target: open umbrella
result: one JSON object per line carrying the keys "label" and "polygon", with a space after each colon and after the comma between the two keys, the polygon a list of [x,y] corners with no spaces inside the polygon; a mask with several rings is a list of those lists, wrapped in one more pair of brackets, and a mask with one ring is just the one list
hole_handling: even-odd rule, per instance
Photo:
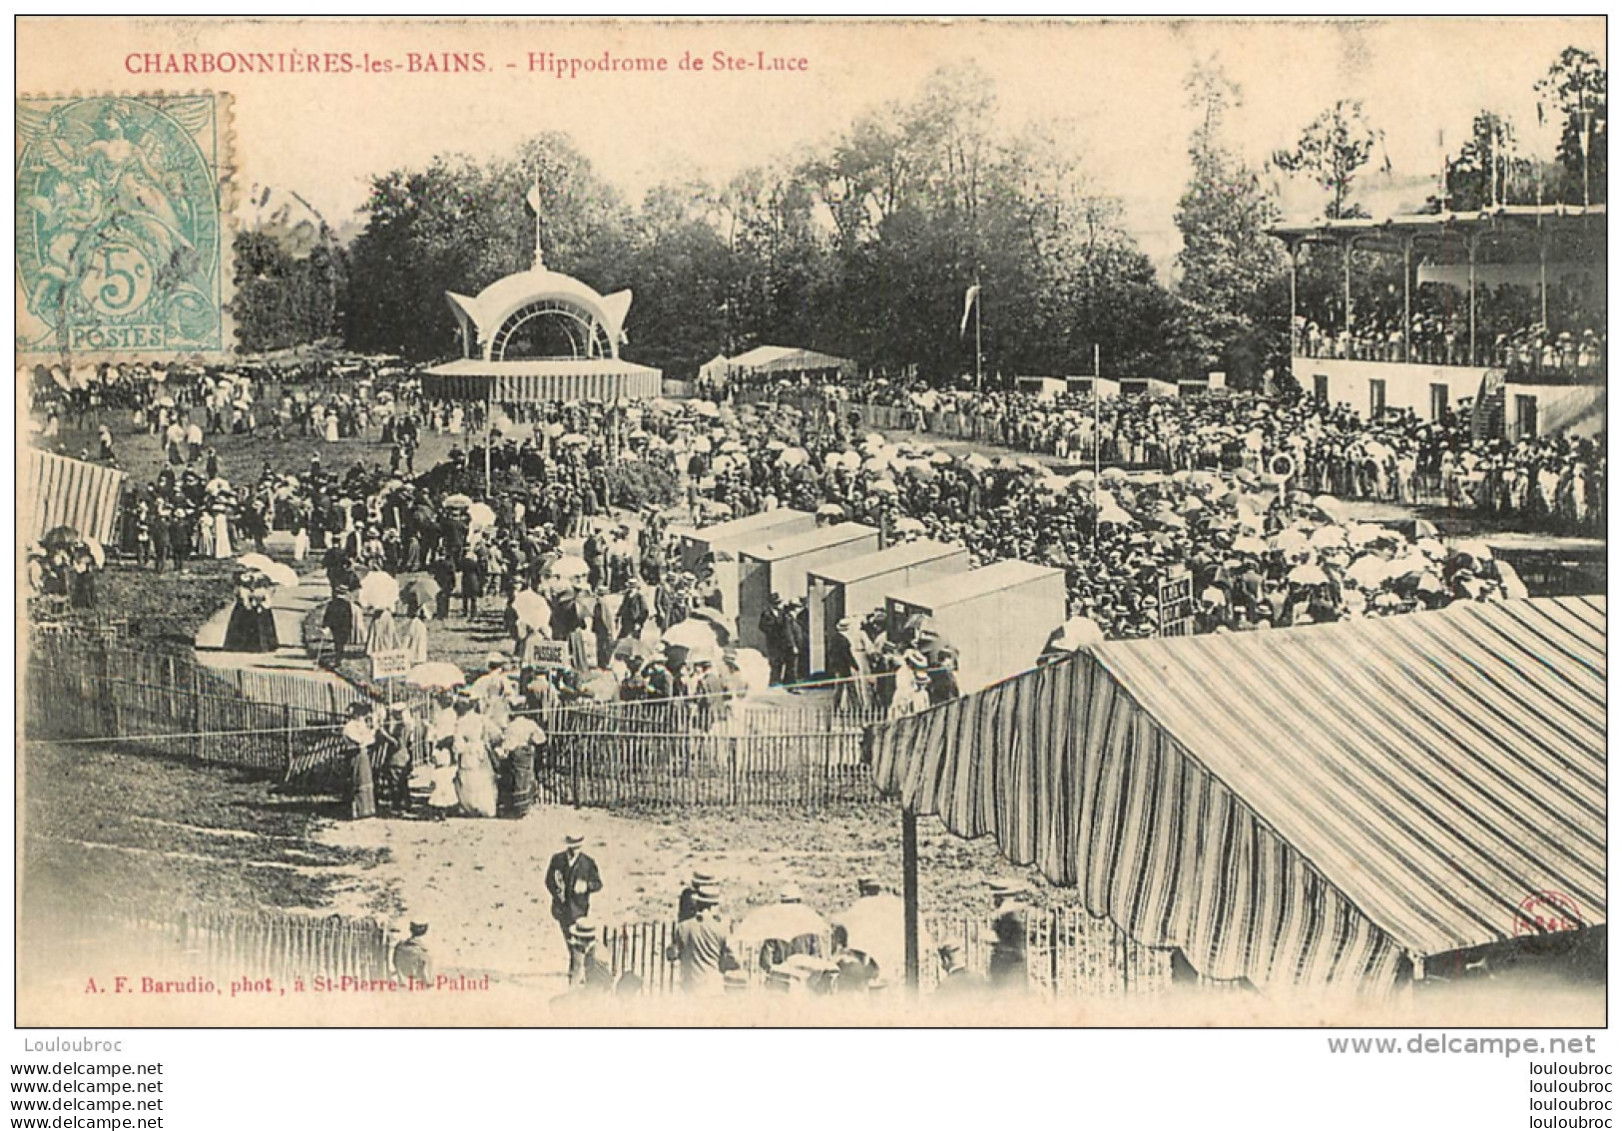
{"label": "open umbrella", "polygon": [[464,494],[453,494],[446,497],[443,502],[443,506],[448,509],[469,509],[473,504],[472,498]]}
{"label": "open umbrella", "polygon": [[758,650],[745,648],[737,650],[732,660],[737,670],[738,678],[747,696],[757,696],[768,691],[771,685],[769,660]]}
{"label": "open umbrella", "polygon": [[1319,528],[1312,533],[1309,539],[1309,545],[1315,549],[1329,549],[1346,545],[1347,540],[1346,531],[1339,526],[1330,525]]}
{"label": "open umbrella", "polygon": [[[904,973],[905,939],[905,915],[901,897],[886,893],[860,898],[834,921],[844,931],[846,948],[863,953],[876,963],[881,976],[888,981],[897,983]],[[934,943],[920,923],[918,951],[921,955],[933,953]]]}
{"label": "open umbrella", "polygon": [[746,944],[758,944],[771,940],[789,942],[808,935],[820,939],[825,946],[831,935],[831,927],[821,915],[805,904],[780,902],[755,908],[738,921],[735,931],[737,938]]}
{"label": "open umbrella", "polygon": [[572,555],[566,555],[553,562],[548,571],[548,576],[561,579],[572,579],[587,575],[590,571],[589,565],[582,558]]}
{"label": "open umbrella", "polygon": [[250,553],[240,556],[237,560],[238,564],[246,568],[265,571],[270,567],[274,567],[277,563],[266,555],[259,553]]}
{"label": "open umbrella", "polygon": [[1277,533],[1272,539],[1272,545],[1273,549],[1287,553],[1306,548],[1310,542],[1306,532],[1295,528],[1288,528]]}
{"label": "open umbrella", "polygon": [[1386,580],[1389,562],[1377,555],[1369,554],[1357,558],[1346,571],[1346,577],[1363,588],[1370,589],[1377,587]]}
{"label": "open umbrella", "polygon": [[563,445],[574,446],[584,446],[589,444],[589,439],[583,434],[576,432],[572,432],[563,434],[559,439],[559,443]]}
{"label": "open umbrella", "polygon": [[716,629],[709,621],[690,617],[667,629],[661,637],[661,642],[668,647],[673,647],[705,652],[717,650],[719,646]]}
{"label": "open umbrella", "polygon": [[1268,546],[1265,540],[1255,535],[1247,534],[1234,539],[1233,548],[1238,553],[1259,555],[1268,552]]}
{"label": "open umbrella", "polygon": [[1051,643],[1051,647],[1057,650],[1071,652],[1083,650],[1105,642],[1105,636],[1101,627],[1092,619],[1082,616],[1076,616],[1067,620]]}
{"label": "open umbrella", "polygon": [[888,495],[896,495],[899,490],[894,481],[888,478],[881,478],[873,481],[870,485],[870,489],[876,493]]}
{"label": "open umbrella", "polygon": [[980,472],[988,471],[993,465],[987,457],[977,452],[968,454],[964,461],[966,465],[973,470]]}
{"label": "open umbrella", "polygon": [[912,478],[924,482],[934,481],[937,477],[937,473],[933,465],[923,461],[906,464],[905,472]]}
{"label": "open umbrella", "polygon": [[398,602],[400,594],[399,584],[394,577],[381,571],[372,571],[362,578],[357,597],[358,602],[362,607],[370,609],[390,609]]}
{"label": "open umbrella", "polygon": [[272,562],[267,566],[258,569],[274,586],[282,588],[296,586],[299,582],[298,574],[292,567],[281,563]]}
{"label": "open umbrella", "polygon": [[443,690],[462,686],[465,680],[464,674],[454,663],[429,661],[415,665],[407,673],[405,679],[407,686],[421,689],[436,690]]}
{"label": "open umbrella", "polygon": [[87,537],[84,541],[85,547],[96,566],[102,568],[105,564],[105,551],[99,540],[92,537]]}
{"label": "open umbrella", "polygon": [[1467,555],[1479,562],[1489,561],[1493,559],[1493,550],[1482,540],[1462,540],[1453,543],[1451,547],[1452,552]]}
{"label": "open umbrella", "polygon": [[514,595],[512,608],[519,623],[534,628],[550,624],[552,613],[551,605],[542,595],[531,590],[524,590]]}
{"label": "open umbrella", "polygon": [[779,454],[778,463],[787,467],[799,467],[809,462],[810,458],[809,453],[802,447],[788,447]]}
{"label": "open umbrella", "polygon": [[834,503],[826,503],[819,506],[816,512],[818,517],[833,518],[841,518],[845,517],[845,510],[840,504]]}
{"label": "open umbrella", "polygon": [[1307,563],[1295,567],[1288,573],[1288,581],[1293,584],[1308,586],[1325,584],[1328,580],[1327,576],[1319,566],[1311,563]]}
{"label": "open umbrella", "polygon": [[1318,495],[1311,500],[1312,506],[1332,521],[1340,522],[1344,514],[1344,503],[1330,495]]}
{"label": "open umbrella", "polygon": [[76,545],[82,540],[79,532],[73,527],[66,525],[59,525],[46,533],[41,540],[41,545],[48,550],[53,549],[66,549]]}
{"label": "open umbrella", "polygon": [[422,577],[410,580],[402,586],[401,593],[402,599],[415,608],[432,607],[441,591],[440,585],[431,578]]}
{"label": "open umbrella", "polygon": [[696,400],[688,402],[688,407],[693,414],[708,418],[718,417],[720,414],[718,406],[707,400]]}
{"label": "open umbrella", "polygon": [[688,619],[707,623],[715,634],[720,645],[724,647],[731,645],[738,638],[734,619],[726,614],[708,606],[701,606],[690,611]]}
{"label": "open umbrella", "polygon": [[475,530],[488,528],[494,526],[496,521],[496,516],[494,511],[487,503],[473,503],[469,510],[469,518],[470,528]]}
{"label": "open umbrella", "polygon": [[1128,477],[1124,469],[1117,467],[1107,467],[1101,473],[1101,477],[1107,482],[1125,482]]}

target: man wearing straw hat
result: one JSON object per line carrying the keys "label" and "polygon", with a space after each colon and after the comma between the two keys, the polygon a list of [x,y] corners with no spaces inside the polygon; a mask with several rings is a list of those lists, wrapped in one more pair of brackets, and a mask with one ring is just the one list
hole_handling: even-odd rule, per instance
{"label": "man wearing straw hat", "polygon": [[[583,852],[584,836],[572,833],[565,837],[565,849],[551,856],[546,873],[546,887],[552,898],[551,913],[561,928],[566,944],[572,941],[571,928],[589,915],[591,895],[603,887],[596,862]],[[578,960],[577,952],[571,947],[571,977],[575,972]]]}
{"label": "man wearing straw hat", "polygon": [[714,995],[725,992],[724,974],[740,968],[728,945],[729,925],[719,912],[719,889],[711,883],[696,886],[694,901],[697,911],[694,916],[676,924],[673,941],[666,951],[666,960],[680,963],[680,983],[683,991],[692,994]]}
{"label": "man wearing straw hat", "polygon": [[993,915],[991,925],[994,938],[990,958],[989,980],[994,990],[1024,989],[1027,984],[1027,929],[1028,909],[1025,902],[1026,886],[1016,880],[992,884]]}
{"label": "man wearing straw hat", "polygon": [[614,978],[610,966],[601,960],[598,939],[598,927],[587,919],[579,919],[569,927],[568,937],[571,958],[569,979],[573,992],[609,993],[614,989]]}

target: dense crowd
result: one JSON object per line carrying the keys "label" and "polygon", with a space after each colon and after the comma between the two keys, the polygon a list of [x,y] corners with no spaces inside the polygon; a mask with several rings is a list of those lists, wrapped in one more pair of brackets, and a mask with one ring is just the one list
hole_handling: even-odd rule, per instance
{"label": "dense crowd", "polygon": [[[451,428],[457,410],[400,387],[361,386],[313,399],[308,437],[331,435],[318,418],[390,448],[389,461],[328,468],[317,450],[301,468],[264,466],[252,483],[232,484],[220,475],[213,443],[262,392],[247,381],[212,374],[190,385],[189,407],[146,402],[169,459],[154,481],[127,491],[122,551],[157,570],[182,566],[194,555],[231,559],[284,531],[296,561],[319,562],[337,599],[312,630],[332,663],[352,644],[389,651],[409,637],[415,662],[429,662],[421,619],[480,616],[498,608],[511,645],[501,656],[535,706],[583,695],[603,699],[708,699],[808,677],[804,606],[775,604],[760,617],[766,655],[739,657],[710,562],[684,569],[660,506],[678,499],[694,525],[782,506],[877,527],[892,541],[924,537],[966,546],[976,564],[1016,557],[1065,570],[1070,612],[1108,638],[1146,637],[1169,631],[1241,631],[1429,608],[1502,594],[1489,553],[1450,553],[1421,529],[1345,522],[1338,498],[1413,499],[1417,490],[1586,525],[1603,519],[1604,457],[1587,441],[1556,438],[1478,447],[1462,421],[1425,422],[1396,413],[1371,426],[1349,410],[1257,399],[1108,399],[1098,408],[1103,437],[1123,461],[1149,470],[1057,473],[1033,460],[964,455],[857,432],[839,405],[807,414],[789,404],[678,403],[540,405],[500,416],[436,466],[418,473],[411,459],[424,428]],[[827,670],[863,706],[902,712],[955,695],[953,646],[917,626],[890,626],[876,610],[853,610],[839,626]],[[943,392],[928,403],[1016,420],[1010,440],[1058,455],[1089,442],[1093,406],[1005,393]],[[359,600],[363,581],[375,573],[407,580],[385,611]],[[640,513],[626,513],[625,481],[665,483],[675,498],[639,498]],[[698,647],[662,647],[687,620],[705,623]],[[263,606],[263,590],[244,585],[240,605]]]}

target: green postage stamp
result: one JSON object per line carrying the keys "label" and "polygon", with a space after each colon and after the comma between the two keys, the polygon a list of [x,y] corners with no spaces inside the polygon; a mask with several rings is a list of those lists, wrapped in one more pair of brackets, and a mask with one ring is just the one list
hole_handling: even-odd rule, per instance
{"label": "green postage stamp", "polygon": [[19,360],[76,359],[105,355],[182,358],[218,354],[230,348],[226,312],[229,286],[230,230],[227,195],[230,171],[229,96],[213,92],[167,96],[150,95],[19,97],[17,107],[16,211],[17,351]]}

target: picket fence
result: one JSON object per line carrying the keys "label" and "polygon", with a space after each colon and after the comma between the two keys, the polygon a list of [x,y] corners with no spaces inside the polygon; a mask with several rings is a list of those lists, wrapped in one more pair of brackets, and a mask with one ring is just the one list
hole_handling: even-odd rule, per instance
{"label": "picket fence", "polygon": [[800,808],[810,813],[829,806],[875,802],[880,797],[862,753],[862,728],[883,718],[879,713],[800,707],[745,711],[723,701],[678,701],[647,704],[625,703],[572,706],[547,712],[539,721],[549,736],[535,763],[541,798],[577,806],[669,808],[711,806]]}
{"label": "picket fence", "polygon": [[[746,711],[728,700],[686,700],[645,703],[576,704],[543,711],[536,717],[549,737],[535,761],[541,800],[576,806],[661,808],[711,806],[800,808],[810,813],[829,806],[876,802],[880,798],[862,754],[862,727],[882,720],[882,711],[835,710],[819,704]],[[28,661],[25,697],[28,737],[45,740],[105,739],[122,745],[314,783],[337,782],[346,773],[337,702],[329,685],[305,679],[270,688],[279,673],[261,673],[250,686],[182,655],[150,653],[93,636],[55,633],[36,636]],[[419,692],[403,697],[415,714],[427,716],[426,695]],[[345,701],[362,697],[359,689],[343,688]],[[427,760],[426,749],[412,751],[419,762]]]}
{"label": "picket fence", "polygon": [[[1173,951],[1139,945],[1108,920],[1092,916],[1083,909],[1058,907],[1032,910],[1027,917],[1026,966],[1029,990],[1055,997],[1142,995],[1166,991],[1175,984]],[[617,978],[628,974],[643,995],[664,995],[679,990],[678,965],[665,957],[674,938],[675,924],[667,921],[646,921],[603,927],[600,935],[601,957]],[[989,921],[975,918],[928,917],[923,926],[935,948],[949,942],[959,944],[967,968],[983,976],[988,973],[994,938]],[[928,994],[938,985],[941,973],[937,952],[920,953],[920,991]],[[750,955],[737,956],[744,971],[755,977]],[[889,981],[899,981],[899,972],[886,972]],[[1201,985],[1215,987],[1223,985],[1199,979]]]}
{"label": "picket fence", "polygon": [[334,731],[335,719],[332,709],[287,702],[267,702],[249,697],[225,677],[185,656],[153,653],[83,637],[55,633],[35,637],[28,661],[26,687],[27,734],[32,739],[106,739],[206,762],[282,774],[299,753]]}
{"label": "picket fence", "polygon": [[135,907],[112,904],[54,904],[25,914],[20,930],[23,962],[69,970],[130,969],[155,978],[194,976],[216,980],[226,990],[233,979],[270,979],[285,987],[295,978],[382,979],[390,977],[393,939],[389,927],[374,920],[304,914],[284,910],[176,909],[172,907]]}

